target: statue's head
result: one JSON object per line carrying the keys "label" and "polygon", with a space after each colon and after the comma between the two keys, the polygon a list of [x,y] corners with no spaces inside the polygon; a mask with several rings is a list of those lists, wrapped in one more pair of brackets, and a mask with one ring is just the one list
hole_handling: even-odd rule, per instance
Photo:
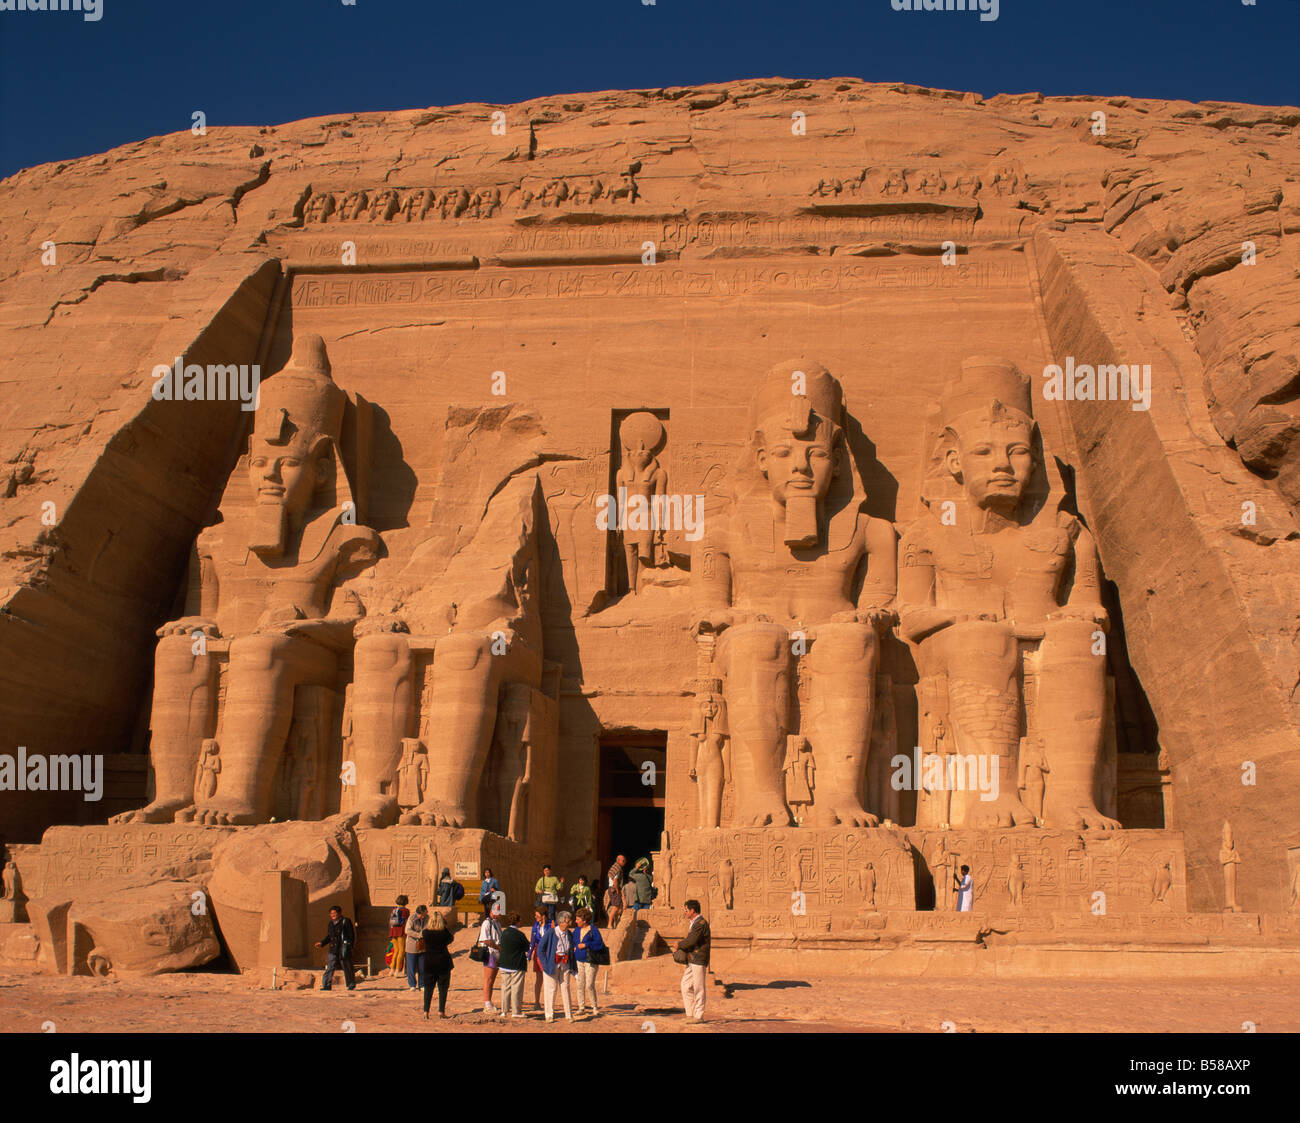
{"label": "statue's head", "polygon": [[619,437],[625,460],[639,472],[648,466],[654,459],[666,436],[662,422],[653,414],[646,411],[639,411],[625,417],[619,426]]}
{"label": "statue's head", "polygon": [[253,544],[259,552],[282,553],[287,529],[302,524],[320,492],[332,479],[335,468],[335,450],[340,437],[346,401],[343,392],[333,383],[324,343],[318,334],[304,334],[295,340],[292,356],[284,369],[260,385],[258,406],[249,449],[248,472],[259,513],[266,520],[268,532],[280,528],[273,541]]}
{"label": "statue's head", "polygon": [[1012,362],[995,358],[973,358],[963,361],[960,381],[944,397],[942,412],[946,450],[944,454],[945,467],[976,507],[1013,516],[1024,498],[1037,464],[1036,424],[1033,419],[1028,380]]}
{"label": "statue's head", "polygon": [[787,512],[785,541],[791,546],[811,546],[819,540],[819,519],[834,478],[839,475],[846,448],[842,429],[843,397],[839,382],[818,362],[787,361],[773,367],[758,388],[751,412],[752,440],[757,466],[766,480],[772,497]]}

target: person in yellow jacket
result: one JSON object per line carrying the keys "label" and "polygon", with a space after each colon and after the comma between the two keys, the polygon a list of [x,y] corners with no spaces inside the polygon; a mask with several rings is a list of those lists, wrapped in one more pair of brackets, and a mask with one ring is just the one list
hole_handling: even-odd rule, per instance
{"label": "person in yellow jacket", "polygon": [[538,879],[535,888],[537,896],[536,904],[547,910],[548,917],[551,923],[555,923],[556,907],[560,902],[563,889],[563,879],[554,876],[549,865],[544,865],[542,872],[542,877]]}

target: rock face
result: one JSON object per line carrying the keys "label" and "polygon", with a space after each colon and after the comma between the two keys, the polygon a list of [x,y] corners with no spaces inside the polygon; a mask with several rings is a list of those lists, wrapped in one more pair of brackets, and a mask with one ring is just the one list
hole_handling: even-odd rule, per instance
{"label": "rock face", "polygon": [[[739,902],[755,922],[803,894],[808,926],[828,930],[871,907],[910,908],[934,875],[917,833],[911,886],[886,852],[852,865],[852,840],[885,825],[953,835],[934,871],[972,860],[1000,903],[1087,900],[1090,877],[1138,909],[1290,909],[1300,856],[1299,448],[1295,238],[1300,226],[1300,110],[1107,98],[993,97],[848,81],[766,81],[703,88],[572,95],[499,108],[477,105],[154,138],[96,158],[30,169],[0,185],[0,753],[150,755],[153,783],[113,831],[255,828],[222,844],[212,885],[219,927],[237,963],[258,961],[260,916],[299,907],[278,873],[308,884],[309,912],[331,896],[358,900],[334,826],[266,824],[350,814],[364,828],[483,829],[594,878],[616,850],[657,855],[671,894]],[[35,840],[46,826],[106,818],[80,791],[0,790],[10,840]],[[1104,841],[1134,820],[1116,760],[1172,778],[1161,839]],[[928,758],[972,760],[979,791],[926,780]],[[256,366],[265,383],[258,409],[244,409],[228,370]],[[1233,822],[1235,900],[1227,902],[1219,838],[1224,817]],[[892,782],[915,745],[915,783]]]}

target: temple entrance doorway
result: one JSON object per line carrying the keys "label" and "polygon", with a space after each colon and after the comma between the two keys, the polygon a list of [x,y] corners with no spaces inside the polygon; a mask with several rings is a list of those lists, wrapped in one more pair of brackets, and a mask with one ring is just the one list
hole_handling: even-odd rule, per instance
{"label": "temple entrance doorway", "polygon": [[659,849],[665,818],[667,735],[663,730],[602,735],[600,743],[597,838],[602,890],[604,874],[617,853],[625,854],[629,873],[635,861]]}

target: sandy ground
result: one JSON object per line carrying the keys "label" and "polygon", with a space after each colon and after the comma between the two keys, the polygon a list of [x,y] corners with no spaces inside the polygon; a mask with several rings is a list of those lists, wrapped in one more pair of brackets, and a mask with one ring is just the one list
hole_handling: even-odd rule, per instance
{"label": "sandy ground", "polygon": [[[1300,979],[1105,982],[1060,980],[966,982],[864,978],[805,978],[778,980],[735,975],[709,994],[706,1025],[689,1032],[940,1031],[950,1021],[958,1032],[1190,1032],[1239,1033],[1248,1021],[1260,1032],[1300,1032]],[[601,1016],[547,1026],[525,993],[526,1019],[506,1022],[481,1011],[482,969],[457,955],[446,1021],[437,1020],[435,994],[432,1020],[424,1021],[421,994],[409,992],[404,979],[363,981],[349,994],[338,979],[332,992],[258,990],[240,976],[201,973],[128,980],[41,976],[13,969],[0,970],[0,1032],[39,1032],[46,1021],[58,1032],[340,1032],[350,1023],[357,1032],[411,1031],[524,1032],[684,1032],[682,1009],[669,996],[601,994]]]}

